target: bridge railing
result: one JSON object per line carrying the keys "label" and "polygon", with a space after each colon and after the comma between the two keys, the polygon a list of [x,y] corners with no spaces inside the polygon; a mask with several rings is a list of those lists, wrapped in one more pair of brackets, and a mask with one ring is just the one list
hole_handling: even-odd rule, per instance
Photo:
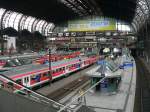
{"label": "bridge railing", "polygon": [[[24,97],[28,98],[37,102],[46,104],[51,107],[57,109],[55,110],[59,110],[64,107],[66,106],[53,100],[48,98],[45,96],[39,93],[32,91],[31,89],[17,83],[11,79],[5,76],[0,74],[0,88],[13,93],[14,94],[18,94]],[[72,112],[72,109],[68,107],[67,106],[67,111],[70,112]]]}
{"label": "bridge railing", "polygon": [[86,100],[85,95],[89,92],[99,84],[105,80],[105,77],[103,78],[99,81],[93,85],[88,89],[86,91],[82,91],[79,96],[78,96],[71,100],[72,101],[65,106],[61,108],[58,112],[63,112],[68,110],[68,108],[72,108],[72,111],[70,112],[76,112],[82,105],[86,105]]}

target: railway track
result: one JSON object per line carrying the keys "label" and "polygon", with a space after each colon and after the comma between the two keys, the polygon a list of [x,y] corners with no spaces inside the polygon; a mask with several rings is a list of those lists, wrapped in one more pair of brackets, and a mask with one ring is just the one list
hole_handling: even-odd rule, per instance
{"label": "railway track", "polygon": [[58,101],[65,97],[67,95],[76,90],[80,87],[85,83],[88,81],[89,81],[89,77],[85,76],[83,76],[79,78],[66,85],[60,89],[57,90],[53,92],[48,95],[47,96],[47,97],[52,99],[56,101]]}
{"label": "railway track", "polygon": [[150,73],[139,59],[136,59],[137,71],[137,86],[136,90],[135,103],[134,112],[150,112],[150,84],[149,86],[150,78]]}

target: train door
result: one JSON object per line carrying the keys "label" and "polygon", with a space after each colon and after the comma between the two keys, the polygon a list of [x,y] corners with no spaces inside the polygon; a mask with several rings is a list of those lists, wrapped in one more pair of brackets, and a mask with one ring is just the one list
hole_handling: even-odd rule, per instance
{"label": "train door", "polygon": [[79,61],[80,68],[82,68],[83,64],[82,60],[80,58]]}
{"label": "train door", "polygon": [[65,72],[68,73],[69,71],[69,65],[65,66]]}
{"label": "train door", "polygon": [[28,76],[24,77],[23,78],[23,85],[27,87],[30,87],[30,77]]}

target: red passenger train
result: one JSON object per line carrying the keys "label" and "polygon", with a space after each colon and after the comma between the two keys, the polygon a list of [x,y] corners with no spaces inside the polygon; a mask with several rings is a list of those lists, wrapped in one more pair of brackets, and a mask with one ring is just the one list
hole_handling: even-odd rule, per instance
{"label": "red passenger train", "polygon": [[[10,70],[3,71],[0,73],[16,81],[17,83],[31,88],[53,80],[59,77],[61,77],[69,74],[70,73],[78,70],[88,66],[96,62],[98,58],[99,57],[93,56],[95,57],[83,57],[63,60],[55,62],[51,62],[51,70],[49,68],[48,64],[46,65],[40,65],[42,64],[35,65],[33,64],[21,66],[9,69]],[[49,69],[51,72],[50,71],[51,75],[49,73]]]}
{"label": "red passenger train", "polygon": [[34,62],[37,63],[42,64],[46,61],[44,60],[50,60],[48,59],[51,58],[50,59],[52,62],[59,61],[65,59],[69,59],[78,57],[81,53],[78,51],[75,52],[67,54],[51,54],[50,57],[49,57],[49,55],[46,55],[36,59]]}

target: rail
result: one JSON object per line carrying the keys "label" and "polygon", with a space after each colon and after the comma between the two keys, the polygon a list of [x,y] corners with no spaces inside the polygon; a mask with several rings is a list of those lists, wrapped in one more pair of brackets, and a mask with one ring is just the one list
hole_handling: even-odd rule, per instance
{"label": "rail", "polygon": [[[24,86],[17,83],[11,79],[1,74],[0,75],[0,84],[1,88],[2,88],[11,92],[14,92],[15,90],[15,93],[21,93],[23,96],[35,101],[42,103],[47,104],[57,109],[58,111],[61,107],[62,108],[66,106],[53,100],[48,98],[45,96],[39,93],[35,92],[28,88]],[[66,108],[71,111],[73,110],[70,108]]]}
{"label": "rail", "polygon": [[[78,99],[82,99],[82,97],[84,97],[86,93],[87,93],[96,86],[100,83],[104,81],[106,77],[103,78],[99,81],[93,85],[88,89],[84,92],[82,93],[77,97],[73,99],[72,100],[72,101],[65,106],[61,108],[58,112],[62,112],[68,110],[66,109],[70,108],[71,104],[72,106],[74,102],[80,100]],[[74,108],[72,108],[73,111],[71,112],[75,112],[78,107],[77,107],[79,104]],[[85,101],[87,100],[84,100],[85,105],[87,103]],[[79,103],[81,104],[82,102]],[[81,105],[80,105],[80,106],[81,106]]]}

